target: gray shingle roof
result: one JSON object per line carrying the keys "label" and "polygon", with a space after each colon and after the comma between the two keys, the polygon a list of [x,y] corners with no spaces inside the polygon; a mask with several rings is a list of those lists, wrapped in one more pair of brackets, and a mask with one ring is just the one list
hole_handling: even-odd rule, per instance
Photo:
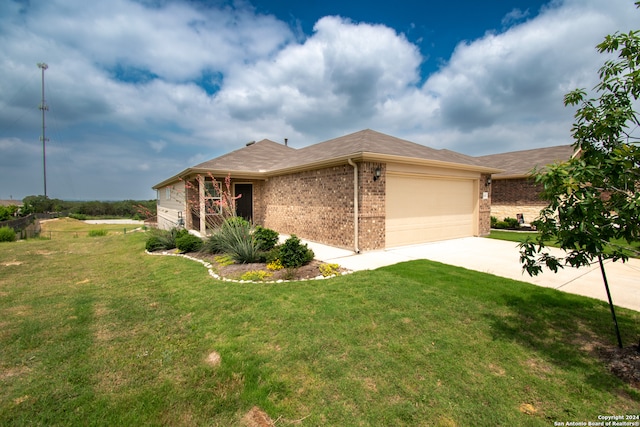
{"label": "gray shingle roof", "polygon": [[380,154],[422,159],[477,166],[482,166],[478,159],[448,150],[438,150],[368,129],[364,130],[299,149],[294,155],[274,165],[273,170],[282,169],[299,166],[325,160],[366,153]]}
{"label": "gray shingle roof", "polygon": [[265,139],[229,153],[202,163],[195,166],[194,169],[225,170],[232,171],[253,171],[258,172],[272,169],[274,165],[295,154],[296,149],[275,142],[267,139]]}
{"label": "gray shingle roof", "polygon": [[502,173],[494,174],[494,178],[521,177],[528,176],[534,168],[541,169],[548,165],[561,161],[565,161],[570,159],[575,151],[572,145],[565,145],[551,147],[510,152],[476,157],[483,165],[504,170]]}
{"label": "gray shingle roof", "polygon": [[158,188],[193,172],[211,171],[215,173],[224,173],[252,175],[267,173],[287,172],[293,169],[303,169],[307,166],[311,167],[315,164],[333,161],[345,162],[347,158],[357,158],[383,156],[396,156],[400,162],[415,159],[467,166],[488,172],[493,172],[492,168],[476,158],[448,150],[439,150],[371,130],[366,129],[361,131],[298,149],[283,145],[266,139],[189,168],[179,174],[160,183],[152,188]]}

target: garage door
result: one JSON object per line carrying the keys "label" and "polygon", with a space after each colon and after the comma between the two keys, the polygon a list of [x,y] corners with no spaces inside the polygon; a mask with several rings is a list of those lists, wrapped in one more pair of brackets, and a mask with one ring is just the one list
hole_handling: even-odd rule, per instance
{"label": "garage door", "polygon": [[462,237],[473,236],[476,230],[475,207],[477,203],[475,187],[475,181],[470,179],[460,179],[397,175],[387,174],[386,203],[386,246],[391,247],[421,243]]}

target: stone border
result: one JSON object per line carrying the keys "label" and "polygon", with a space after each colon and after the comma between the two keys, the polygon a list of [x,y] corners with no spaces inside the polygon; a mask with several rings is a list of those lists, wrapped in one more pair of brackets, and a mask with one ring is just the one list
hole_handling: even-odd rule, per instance
{"label": "stone border", "polygon": [[145,250],[145,254],[156,256],[175,256],[185,258],[200,263],[207,269],[210,276],[215,279],[226,282],[241,283],[257,283],[272,284],[294,282],[311,281],[328,279],[344,275],[353,274],[351,270],[340,273],[336,275],[326,277],[321,275],[311,278],[306,278],[294,280],[287,280],[281,279],[273,281],[261,281],[239,280],[231,279],[223,277],[214,272],[212,264],[204,260],[180,253],[168,251],[160,251],[152,252]]}

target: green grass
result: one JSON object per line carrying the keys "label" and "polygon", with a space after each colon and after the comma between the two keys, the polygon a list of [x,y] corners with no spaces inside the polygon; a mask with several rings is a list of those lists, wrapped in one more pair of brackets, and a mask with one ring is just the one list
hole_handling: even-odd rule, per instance
{"label": "green grass", "polygon": [[[276,284],[236,284],[213,280],[200,264],[180,258],[145,255],[143,233],[109,234],[98,239],[86,237],[0,243],[0,425],[240,425],[241,418],[255,405],[263,409],[280,425],[333,426],[385,425],[402,426],[439,425],[552,425],[554,421],[596,421],[600,414],[635,414],[640,406],[640,393],[612,376],[590,348],[595,342],[616,345],[607,305],[602,302],[432,262],[417,261],[325,280]],[[619,308],[617,313],[625,344],[637,342],[640,331],[640,313]],[[211,367],[204,361],[212,350],[221,354],[221,366]],[[532,415],[524,413],[527,404],[536,410]]]}
{"label": "green grass", "polygon": [[[528,232],[508,231],[492,229],[487,238],[517,242],[518,243],[523,242],[529,237],[532,241],[537,236],[537,232]],[[634,242],[630,245],[621,239],[611,242],[616,245],[627,249],[626,252],[628,256],[637,258],[640,257],[640,242]],[[557,243],[548,240],[545,245],[553,247],[558,247]]]}

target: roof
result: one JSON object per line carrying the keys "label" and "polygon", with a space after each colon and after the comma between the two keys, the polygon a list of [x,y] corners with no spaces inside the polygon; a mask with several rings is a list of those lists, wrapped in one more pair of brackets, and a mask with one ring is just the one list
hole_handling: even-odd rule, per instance
{"label": "roof", "polygon": [[490,173],[500,172],[496,168],[486,165],[476,158],[448,150],[438,150],[368,129],[298,149],[286,146],[266,139],[255,143],[187,169],[169,179],[157,184],[153,188],[160,188],[193,173],[231,174],[235,177],[258,178],[344,163],[349,159],[356,161],[369,161],[414,163],[434,165]]}
{"label": "roof", "polygon": [[518,151],[482,156],[476,158],[484,164],[504,171],[493,175],[494,179],[520,178],[530,176],[533,169],[542,169],[546,166],[555,163],[569,160],[574,154],[576,149],[571,145],[558,146],[543,148]]}
{"label": "roof", "polygon": [[22,206],[23,204],[24,203],[20,200],[8,199],[2,199],[4,200],[0,200],[0,206],[6,206],[4,207],[13,206]]}
{"label": "roof", "polygon": [[283,158],[293,157],[298,150],[270,140],[265,139],[258,142],[246,144],[247,146],[224,155],[207,161],[195,166],[194,169],[201,169],[216,170],[220,169],[232,171],[251,171],[258,172],[272,169],[274,165],[282,161]]}

